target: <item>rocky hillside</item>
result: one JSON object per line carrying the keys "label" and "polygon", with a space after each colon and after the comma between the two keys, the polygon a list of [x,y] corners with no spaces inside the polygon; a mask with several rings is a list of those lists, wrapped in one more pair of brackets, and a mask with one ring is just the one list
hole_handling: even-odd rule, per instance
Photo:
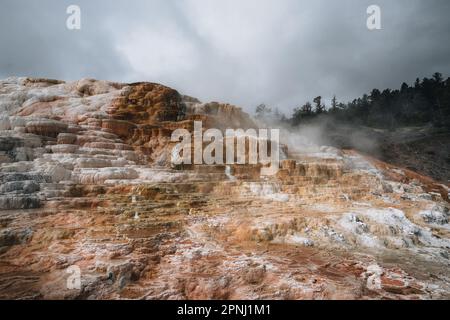
{"label": "rocky hillside", "polygon": [[[29,299],[303,299],[435,299],[450,298],[450,238],[448,186],[410,170],[366,157],[354,151],[312,145],[304,146],[290,138],[278,175],[269,177],[260,175],[261,166],[240,165],[226,166],[196,165],[176,170],[170,166],[171,132],[178,128],[192,129],[194,120],[202,120],[205,128],[255,128],[251,118],[235,106],[213,102],[203,103],[162,85],[151,83],[122,84],[86,79],[70,83],[46,79],[8,78],[0,82],[0,298]],[[81,273],[81,289],[68,289],[67,284],[70,266],[79,266]]]}
{"label": "rocky hillside", "polygon": [[352,149],[356,149],[364,153],[375,157],[381,160],[431,177],[437,181],[448,184],[450,181],[450,133],[448,129],[442,128],[436,128],[430,125],[426,126],[406,127],[399,127],[394,130],[378,129],[360,126],[351,126],[347,124],[328,122],[323,128],[323,136],[328,143],[339,148]]}

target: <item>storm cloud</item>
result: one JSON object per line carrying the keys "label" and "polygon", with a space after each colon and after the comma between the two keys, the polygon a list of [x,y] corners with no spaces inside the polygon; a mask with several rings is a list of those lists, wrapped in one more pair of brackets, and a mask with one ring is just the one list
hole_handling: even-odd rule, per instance
{"label": "storm cloud", "polygon": [[[0,11],[0,78],[16,75],[72,80],[86,77],[124,82],[141,81],[159,82],[205,101],[215,100],[240,105],[249,111],[262,102],[278,107],[287,113],[294,107],[321,94],[327,102],[334,94],[343,102],[376,88],[398,88],[403,81],[411,83],[418,77],[424,77],[438,71],[450,76],[450,0],[344,0],[338,1],[326,0],[233,0],[221,1],[201,0],[119,1],[2,0]],[[71,3],[81,7],[82,30],[67,30],[66,25],[66,9]],[[366,28],[367,6],[377,4],[381,9],[382,29],[371,31]]]}

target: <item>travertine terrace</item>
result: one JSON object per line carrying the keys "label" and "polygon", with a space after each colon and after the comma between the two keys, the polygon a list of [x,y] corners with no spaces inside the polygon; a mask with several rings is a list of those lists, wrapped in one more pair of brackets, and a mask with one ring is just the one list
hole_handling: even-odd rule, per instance
{"label": "travertine terrace", "polygon": [[[383,299],[441,299],[450,297],[450,236],[448,187],[416,173],[369,158],[350,150],[340,150],[325,146],[297,145],[292,142],[283,149],[281,168],[276,176],[260,176],[260,167],[247,165],[174,167],[170,165],[171,132],[178,128],[192,128],[193,120],[202,120],[205,128],[249,128],[257,126],[249,116],[234,106],[218,103],[203,103],[162,85],[151,83],[122,84],[86,79],[74,82],[24,78],[8,78],[0,82],[0,298],[27,299]],[[67,269],[75,264],[81,271],[81,289],[67,289]]]}

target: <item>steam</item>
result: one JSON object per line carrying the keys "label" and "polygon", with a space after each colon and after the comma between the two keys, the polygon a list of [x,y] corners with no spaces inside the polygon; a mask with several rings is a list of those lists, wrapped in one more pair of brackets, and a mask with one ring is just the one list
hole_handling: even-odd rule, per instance
{"label": "steam", "polygon": [[280,142],[288,146],[289,154],[304,154],[315,155],[319,157],[330,157],[339,153],[337,149],[353,149],[368,154],[376,156],[380,154],[380,147],[383,140],[383,130],[379,130],[367,127],[342,123],[335,120],[331,117],[326,116],[318,117],[308,122],[295,127],[286,121],[281,121],[270,114],[262,119],[255,120],[258,126],[266,128],[280,129]]}

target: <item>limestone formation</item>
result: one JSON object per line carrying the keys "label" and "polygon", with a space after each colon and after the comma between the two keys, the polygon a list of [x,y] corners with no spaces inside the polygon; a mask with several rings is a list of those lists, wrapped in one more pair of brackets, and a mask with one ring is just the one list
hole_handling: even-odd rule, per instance
{"label": "limestone formation", "polygon": [[[261,165],[171,165],[170,158],[174,144],[170,139],[172,131],[182,128],[192,130],[194,121],[201,120],[204,128],[257,128],[251,117],[235,106],[215,102],[203,103],[165,86],[152,83],[121,84],[87,79],[73,82],[13,77],[0,81],[0,271],[0,298],[27,299],[372,299],[450,299],[449,264],[450,230],[448,186],[411,171],[370,158],[353,151],[299,143],[299,139],[284,135],[280,169],[275,176],[261,176]],[[82,274],[80,290],[67,290],[67,269],[78,265]],[[372,281],[375,277],[380,286],[374,287]]]}
{"label": "limestone formation", "polygon": [[67,124],[62,122],[53,120],[45,119],[41,119],[37,120],[32,120],[26,123],[26,132],[38,135],[56,138],[58,134],[67,130]]}

